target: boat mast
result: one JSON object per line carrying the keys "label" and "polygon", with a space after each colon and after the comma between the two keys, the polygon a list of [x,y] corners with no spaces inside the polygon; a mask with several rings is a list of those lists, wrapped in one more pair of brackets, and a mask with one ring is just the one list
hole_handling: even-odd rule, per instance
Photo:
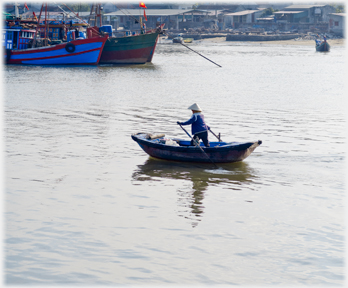
{"label": "boat mast", "polygon": [[45,38],[45,46],[47,46],[48,42],[48,38],[47,40],[48,34],[47,36],[48,32],[47,34],[48,30],[47,11],[47,3],[46,1],[45,14],[45,34],[44,32]]}
{"label": "boat mast", "polygon": [[94,3],[92,3],[90,14],[87,22],[89,23],[87,24],[91,24],[91,21],[90,23],[92,15],[92,14],[94,7]]}
{"label": "boat mast", "polygon": [[97,24],[97,19],[98,15],[97,12],[98,8],[98,4],[96,4],[95,9],[95,19],[94,20],[95,26],[99,26]]}
{"label": "boat mast", "polygon": [[101,9],[102,11],[101,3],[99,3],[98,6],[98,13],[100,25],[99,27],[103,26],[102,25],[102,18]]}
{"label": "boat mast", "polygon": [[38,20],[37,19],[37,24],[35,33],[32,45],[32,47],[35,47],[35,44],[37,36],[37,31],[38,33],[41,18],[42,12],[44,5],[45,4],[42,4]]}
{"label": "boat mast", "polygon": [[99,17],[99,27],[103,26],[102,25],[102,17],[101,12],[102,8],[101,7],[101,3],[93,3],[91,7],[90,16],[89,14],[88,23],[89,25],[90,23],[94,11],[94,26],[98,26],[97,24],[97,20]]}
{"label": "boat mast", "polygon": [[16,1],[15,3],[15,14],[16,18],[19,18],[19,10],[18,7],[19,5]]}

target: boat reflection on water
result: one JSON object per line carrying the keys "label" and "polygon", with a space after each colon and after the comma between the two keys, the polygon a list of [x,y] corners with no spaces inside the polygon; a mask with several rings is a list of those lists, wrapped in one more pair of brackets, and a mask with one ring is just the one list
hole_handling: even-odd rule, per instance
{"label": "boat reflection on water", "polygon": [[178,200],[179,208],[179,215],[193,221],[191,226],[196,227],[203,216],[204,210],[203,202],[205,192],[209,186],[214,187],[221,187],[221,189],[241,190],[252,184],[256,178],[254,170],[245,162],[223,163],[219,163],[219,170],[209,163],[197,163],[175,162],[157,159],[151,157],[142,165],[138,165],[138,169],[135,170],[132,176],[133,181],[160,181],[168,179],[176,180],[189,180],[193,185],[187,185],[182,181],[176,185],[179,198]]}

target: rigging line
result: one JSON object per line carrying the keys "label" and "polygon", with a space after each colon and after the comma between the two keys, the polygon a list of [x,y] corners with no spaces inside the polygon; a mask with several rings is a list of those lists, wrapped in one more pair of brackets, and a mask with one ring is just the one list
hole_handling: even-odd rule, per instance
{"label": "rigging line", "polygon": [[86,21],[82,19],[73,11],[64,3],[62,4],[67,7],[75,16],[75,17],[79,19],[83,22],[87,24],[88,24]]}
{"label": "rigging line", "polygon": [[64,10],[60,5],[55,2],[53,2],[56,6],[57,4],[57,7],[63,11],[66,15],[70,15],[70,13]]}
{"label": "rigging line", "polygon": [[[121,13],[122,13],[127,16],[129,16],[129,17],[134,19],[134,20],[138,21],[138,19],[137,19],[126,9],[119,8],[115,3],[113,3],[117,9],[119,9]],[[125,10],[128,14],[127,14],[123,11]]]}

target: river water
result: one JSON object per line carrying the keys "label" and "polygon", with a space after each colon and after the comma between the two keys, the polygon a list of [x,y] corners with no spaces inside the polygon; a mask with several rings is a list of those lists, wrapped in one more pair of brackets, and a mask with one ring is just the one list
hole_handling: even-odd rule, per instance
{"label": "river water", "polygon": [[[217,66],[182,46],[174,44],[158,44],[152,64],[127,67],[113,66],[83,67],[43,67],[3,66],[4,172],[4,282],[13,285],[63,284],[98,285],[204,285],[208,284],[245,285],[343,285],[345,277],[344,248],[345,244],[344,197],[345,188],[346,108],[344,89],[345,47],[335,46],[329,54],[316,52],[314,46],[294,46],[228,42],[214,43],[206,41],[191,44],[191,48],[222,66]],[[224,141],[264,141],[244,162],[219,165],[218,169],[211,165],[162,161],[150,158],[130,137],[133,132],[157,132],[188,139],[175,121],[186,121],[192,113],[186,108],[196,102],[202,107],[207,122],[215,134],[220,133]]]}

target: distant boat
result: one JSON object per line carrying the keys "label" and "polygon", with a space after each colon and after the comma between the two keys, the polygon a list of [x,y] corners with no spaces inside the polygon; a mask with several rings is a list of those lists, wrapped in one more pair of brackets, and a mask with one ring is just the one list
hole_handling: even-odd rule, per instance
{"label": "distant boat", "polygon": [[183,39],[184,43],[192,43],[193,42],[193,38],[185,38]]}
{"label": "distant boat", "polygon": [[317,39],[316,42],[316,51],[321,52],[329,52],[330,50],[330,46],[328,42],[327,43],[325,36],[323,41],[321,41]]}
{"label": "distant boat", "polygon": [[183,36],[182,38],[182,34],[178,34],[178,36],[174,38],[173,39],[173,43],[183,43],[184,41]]}
{"label": "distant boat", "polygon": [[183,43],[183,38],[181,37],[177,37],[173,38],[173,43]]}
{"label": "distant boat", "polygon": [[201,147],[205,153],[198,147],[194,146],[190,146],[190,141],[173,138],[164,138],[165,134],[158,135],[154,135],[143,133],[138,133],[131,136],[134,141],[138,143],[141,148],[149,155],[156,158],[168,160],[188,162],[201,162],[208,163],[213,161],[215,163],[227,163],[241,161],[248,157],[258,146],[262,144],[262,141],[250,142],[210,142],[210,147],[205,147],[202,143]]}

